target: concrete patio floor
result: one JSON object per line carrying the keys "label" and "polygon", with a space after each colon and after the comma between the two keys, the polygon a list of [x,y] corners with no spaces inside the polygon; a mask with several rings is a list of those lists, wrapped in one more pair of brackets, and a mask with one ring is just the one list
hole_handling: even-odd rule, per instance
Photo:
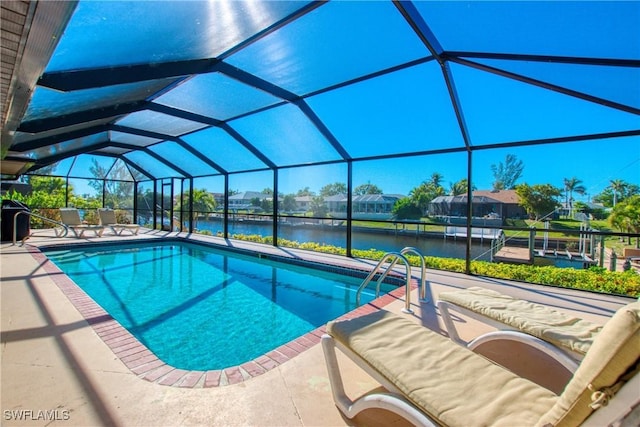
{"label": "concrete patio floor", "polygon": [[[68,244],[91,241],[123,241],[160,238],[170,235],[312,260],[330,261],[359,268],[372,267],[374,263],[365,261],[210,237],[143,230],[138,237],[112,236],[105,232],[104,237],[82,239],[70,238],[32,237],[25,246],[1,243],[1,317],[2,339],[1,402],[3,426],[172,426],[180,425],[235,426],[342,426],[357,425],[404,426],[406,421],[380,410],[370,410],[353,420],[344,419],[333,403],[321,348],[319,343],[261,375],[236,384],[207,388],[188,388],[165,386],[141,379],[122,362],[96,333],[29,250],[43,245]],[[431,302],[441,291],[472,286],[491,288],[510,295],[555,307],[602,324],[620,307],[633,299],[491,279],[479,278],[441,271],[427,270]],[[379,385],[347,359],[341,357],[349,393],[356,396],[375,388]],[[403,314],[437,331],[442,332],[441,318],[432,303],[419,303],[416,289],[411,294],[414,315]],[[490,328],[462,316],[459,323],[462,338],[469,339]],[[383,308],[399,314],[405,300],[398,299]]]}

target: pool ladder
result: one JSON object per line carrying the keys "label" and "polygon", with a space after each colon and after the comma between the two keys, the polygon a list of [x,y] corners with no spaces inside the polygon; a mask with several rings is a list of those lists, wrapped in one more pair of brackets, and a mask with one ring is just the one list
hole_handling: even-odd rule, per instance
{"label": "pool ladder", "polygon": [[[14,215],[13,220],[13,245],[17,245],[17,232],[18,228],[17,223],[19,215],[27,215],[29,218],[29,222],[32,217],[36,217],[44,222],[50,223],[60,227],[60,229],[54,227],[54,232],[56,237],[66,237],[69,230],[68,226],[62,222],[56,221],[51,219],[27,210],[19,211]],[[26,240],[35,234],[30,232],[29,234],[21,239],[23,247]]]}
{"label": "pool ladder", "polygon": [[411,267],[409,262],[405,255],[411,253],[415,254],[420,258],[421,264],[421,274],[420,295],[419,297],[421,302],[428,302],[426,291],[426,267],[424,257],[415,247],[405,247],[399,252],[387,252],[364,280],[358,289],[356,296],[356,306],[360,306],[360,296],[362,292],[387,261],[391,261],[388,267],[380,275],[377,281],[375,297],[379,297],[381,283],[394,268],[398,261],[402,261],[406,269],[405,307],[402,311],[406,313],[413,313],[410,303],[411,281]]}

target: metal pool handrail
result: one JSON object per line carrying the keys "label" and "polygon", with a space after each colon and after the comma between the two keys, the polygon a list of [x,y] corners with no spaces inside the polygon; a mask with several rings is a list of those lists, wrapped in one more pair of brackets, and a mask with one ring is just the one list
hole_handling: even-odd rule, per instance
{"label": "metal pool handrail", "polygon": [[393,259],[387,269],[382,273],[378,279],[376,289],[376,297],[379,295],[380,285],[383,280],[394,267],[398,260],[402,260],[406,268],[406,274],[405,307],[402,311],[406,313],[414,313],[410,306],[410,293],[411,289],[410,285],[411,281],[410,264],[406,257],[402,254],[397,252],[387,252],[382,258],[363,282],[360,286],[356,294],[356,305],[360,306],[360,296],[362,291],[368,284],[386,261],[389,259]]}
{"label": "metal pool handrail", "polygon": [[426,293],[426,265],[424,257],[418,249],[414,247],[405,247],[399,252],[403,255],[410,253],[412,253],[420,258],[421,266],[421,279],[419,300],[422,302],[429,302]]}
{"label": "metal pool handrail", "polygon": [[[16,245],[17,241],[17,219],[20,214],[29,215],[29,217],[35,217],[47,222],[52,223],[63,228],[63,230],[59,232],[57,229],[55,231],[56,237],[66,237],[68,231],[68,227],[64,224],[60,222],[51,219],[29,211],[19,211],[14,215],[13,224],[13,245]],[[24,241],[30,236],[28,236],[21,240],[24,245]]]}

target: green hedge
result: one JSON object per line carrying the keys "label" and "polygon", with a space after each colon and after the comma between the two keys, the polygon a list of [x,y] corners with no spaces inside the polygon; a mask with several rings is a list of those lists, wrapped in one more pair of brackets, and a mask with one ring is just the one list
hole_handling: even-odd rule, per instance
{"label": "green hedge", "polygon": [[[599,267],[593,267],[588,269],[559,268],[551,266],[539,266],[496,263],[481,261],[471,261],[471,273],[476,275],[570,288],[636,297],[640,297],[640,275],[634,271],[620,272],[611,272]],[[346,255],[346,249],[339,247],[310,242],[301,243],[282,239],[278,239],[279,246],[310,250],[323,253]],[[425,263],[428,268],[465,273],[465,260],[426,256]],[[352,253],[354,257],[367,259],[380,260],[386,252],[374,249],[366,250],[359,250],[353,249]],[[258,235],[232,235],[235,239],[267,244],[273,244],[272,238]],[[417,256],[408,255],[407,257],[412,265],[419,266],[420,262]]]}

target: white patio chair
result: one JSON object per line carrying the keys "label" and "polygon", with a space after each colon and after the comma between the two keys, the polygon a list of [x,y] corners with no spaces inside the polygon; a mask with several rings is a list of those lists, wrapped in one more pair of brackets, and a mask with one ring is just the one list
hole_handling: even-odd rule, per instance
{"label": "white patio chair", "polygon": [[140,227],[138,224],[118,223],[116,216],[115,211],[111,209],[98,209],[99,216],[100,218],[100,222],[103,226],[108,227],[112,230],[114,234],[118,235],[122,235],[125,230],[131,232],[132,235],[137,235]]}
{"label": "white patio chair", "polygon": [[105,228],[100,225],[91,225],[83,223],[80,217],[79,211],[75,208],[60,208],[61,222],[70,229],[77,238],[83,238],[85,231],[92,231],[97,237],[101,237]]}

